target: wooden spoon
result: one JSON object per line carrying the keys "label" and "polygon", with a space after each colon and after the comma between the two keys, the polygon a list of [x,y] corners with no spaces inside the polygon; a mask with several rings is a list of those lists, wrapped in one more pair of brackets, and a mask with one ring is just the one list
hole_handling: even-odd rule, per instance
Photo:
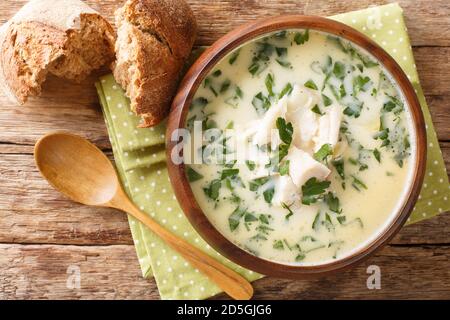
{"label": "wooden spoon", "polygon": [[36,143],[34,153],[36,164],[41,173],[53,187],[75,201],[87,205],[116,208],[128,213],[140,221],[177,251],[194,266],[200,270],[232,298],[237,299],[250,299],[254,293],[251,285],[246,279],[187,242],[169,232],[140,210],[133,204],[124,191],[120,183],[116,172],[112,164],[102,151],[85,139],[75,135],[63,132],[54,132],[44,136]]}

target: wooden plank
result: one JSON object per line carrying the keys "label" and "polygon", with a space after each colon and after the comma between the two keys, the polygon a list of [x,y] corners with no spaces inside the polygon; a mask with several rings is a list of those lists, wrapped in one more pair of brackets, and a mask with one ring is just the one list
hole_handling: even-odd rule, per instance
{"label": "wooden plank", "polygon": [[437,216],[408,226],[404,226],[394,239],[389,243],[393,245],[412,245],[435,244],[437,245],[442,244],[450,244],[450,240],[448,236],[450,233],[450,215],[448,211],[447,213],[443,213]]}
{"label": "wooden plank", "polygon": [[[154,280],[146,280],[142,278],[133,246],[122,245],[98,247],[92,246],[83,247],[75,246],[61,246],[47,245],[43,246],[29,245],[16,245],[0,244],[0,264],[2,268],[0,275],[0,299],[150,299],[160,299]],[[68,273],[69,268],[79,268],[81,276],[81,289],[67,289]]]}
{"label": "wooden plank", "polygon": [[[133,246],[76,246],[0,244],[0,263],[2,270],[0,277],[0,299],[126,299],[158,299],[159,297],[154,280],[145,280],[141,278]],[[255,282],[255,299],[270,299],[282,297],[286,299],[360,299],[385,298],[450,299],[449,267],[450,246],[432,247],[390,247],[383,248],[379,254],[355,268],[337,275],[319,279],[297,281],[266,278]],[[368,265],[378,265],[381,270],[381,290],[367,290],[367,269]],[[80,271],[80,289],[67,289],[67,279],[78,267]],[[220,294],[219,299],[228,298]]]}
{"label": "wooden plank", "polygon": [[[393,0],[347,0],[343,1],[309,0],[305,1],[291,0],[267,0],[263,1],[253,0],[212,0],[208,1],[200,0],[188,0],[196,15],[199,26],[198,44],[206,45],[210,44],[221,36],[235,27],[258,18],[286,14],[303,14],[327,16],[366,8],[397,1]],[[429,45],[450,46],[450,30],[449,26],[450,16],[450,6],[448,0],[434,0],[431,6],[429,0],[411,1],[407,0],[398,1],[404,10],[407,25],[412,36],[412,45]],[[91,6],[102,13],[109,21],[113,22],[113,11],[120,6],[121,1],[115,0],[85,0]],[[0,23],[4,22],[25,4],[28,0],[3,0],[0,9]]]}
{"label": "wooden plank", "polygon": [[[450,284],[448,280],[450,273],[448,266],[450,255],[450,246],[440,247],[386,247],[379,254],[353,269],[335,276],[309,281],[295,281],[268,278],[257,281],[255,287],[255,299],[272,299],[277,296],[287,300],[294,299],[419,299],[450,299]],[[367,268],[370,264],[380,267],[381,275],[381,290],[367,290]]]}
{"label": "wooden plank", "polygon": [[450,97],[450,95],[440,95],[438,96],[426,96],[427,103],[429,108],[438,138],[441,141],[450,141],[450,109],[448,104]]}
{"label": "wooden plank", "polygon": [[2,129],[0,135],[0,142],[33,145],[39,137],[50,131],[57,130],[66,130],[86,137],[102,148],[111,148],[94,84],[97,75],[93,75],[82,84],[77,84],[61,80],[55,77],[50,77],[44,85],[42,97],[32,98],[25,106],[17,106],[9,101],[1,94],[0,101],[2,108],[0,115],[0,121]]}
{"label": "wooden plank", "polygon": [[89,207],[74,203],[65,198],[50,186],[40,175],[35,167],[33,158],[31,154],[5,154],[0,157],[0,223],[0,242],[39,243],[53,243],[88,244],[92,243],[105,244],[112,243],[116,244],[125,243],[131,243],[130,231],[124,214],[112,209]]}
{"label": "wooden plank", "polygon": [[443,158],[446,166],[447,173],[450,177],[450,143],[448,142],[440,142],[440,146],[443,154]]}
{"label": "wooden plank", "polygon": [[[418,47],[413,49],[419,76],[424,91],[426,95],[450,95],[450,86],[448,85],[450,81],[450,58],[449,60],[450,52],[450,47],[437,48],[423,47]],[[448,107],[443,109],[448,111]]]}
{"label": "wooden plank", "polygon": [[[32,146],[0,145],[0,216],[0,242],[23,243],[85,244],[132,244],[128,223],[124,215],[114,210],[84,206],[70,201],[53,189],[40,175],[35,166],[32,154],[23,152],[32,152]],[[396,238],[396,243],[449,243],[450,214],[442,216],[404,229],[400,236]],[[447,167],[450,173],[450,142],[440,144],[442,145]],[[112,153],[108,152],[110,158]]]}

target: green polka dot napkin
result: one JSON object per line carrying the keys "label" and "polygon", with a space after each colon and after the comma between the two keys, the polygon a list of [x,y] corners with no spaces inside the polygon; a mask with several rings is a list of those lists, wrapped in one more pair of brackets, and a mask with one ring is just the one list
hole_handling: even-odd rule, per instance
{"label": "green polka dot napkin", "polygon": [[[120,86],[115,82],[112,75],[106,75],[96,84],[111,142],[118,172],[128,194],[140,208],[173,233],[185,239],[252,281],[262,276],[236,265],[216,252],[196,233],[183,214],[175,198],[168,177],[165,161],[164,136],[165,128],[164,123],[154,128],[147,129],[137,128],[140,119],[129,111],[129,102]],[[398,61],[417,91],[427,124],[427,135],[429,144],[426,176],[419,200],[408,223],[416,222],[450,210],[450,187],[442,156],[426,102],[420,86],[412,52],[401,9],[396,3],[335,16],[333,18],[349,25],[361,31],[379,43]],[[155,235],[133,218],[129,217],[130,226],[141,268],[144,277],[154,276],[162,299],[204,299],[219,293],[220,289]],[[196,51],[191,60],[198,56]]]}

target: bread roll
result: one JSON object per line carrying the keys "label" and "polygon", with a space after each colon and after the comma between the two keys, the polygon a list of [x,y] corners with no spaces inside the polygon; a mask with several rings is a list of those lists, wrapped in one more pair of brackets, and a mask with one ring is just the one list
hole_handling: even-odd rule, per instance
{"label": "bread roll", "polygon": [[41,85],[45,80],[48,72],[62,78],[78,82],[83,80],[93,70],[112,62],[114,58],[114,46],[115,38],[114,31],[110,24],[95,11],[79,0],[33,0],[28,3],[10,20],[0,28],[0,85],[5,94],[13,100],[20,104],[24,104],[29,96],[38,96],[41,92]]}
{"label": "bread roll", "polygon": [[143,119],[140,127],[148,127],[156,125],[165,118],[169,111],[171,102],[177,88],[180,72],[191,51],[195,38],[197,27],[194,15],[187,3],[183,0],[128,0],[123,7],[116,11],[115,16],[118,30],[115,48],[116,54],[116,60],[112,67],[116,81],[124,88],[131,101],[131,109]]}

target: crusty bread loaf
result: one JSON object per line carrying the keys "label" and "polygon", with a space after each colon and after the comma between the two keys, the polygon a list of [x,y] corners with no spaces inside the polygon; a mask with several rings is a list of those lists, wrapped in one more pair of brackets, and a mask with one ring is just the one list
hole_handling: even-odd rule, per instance
{"label": "crusty bread loaf", "polygon": [[110,63],[114,60],[114,46],[115,38],[114,31],[110,24],[95,11],[79,0],[33,0],[28,3],[10,20],[0,28],[0,85],[6,95],[20,104],[25,103],[28,97],[34,95],[39,95],[41,91],[41,85],[45,80],[48,73],[67,79],[80,82],[93,70]]}
{"label": "crusty bread loaf", "polygon": [[140,127],[148,127],[156,125],[165,118],[169,111],[171,102],[177,88],[180,72],[192,48],[195,38],[197,27],[194,15],[185,0],[128,0],[123,7],[117,10],[115,14],[118,31],[115,48],[116,52],[116,60],[112,67],[116,81],[124,88],[131,101],[131,109],[143,119]]}

